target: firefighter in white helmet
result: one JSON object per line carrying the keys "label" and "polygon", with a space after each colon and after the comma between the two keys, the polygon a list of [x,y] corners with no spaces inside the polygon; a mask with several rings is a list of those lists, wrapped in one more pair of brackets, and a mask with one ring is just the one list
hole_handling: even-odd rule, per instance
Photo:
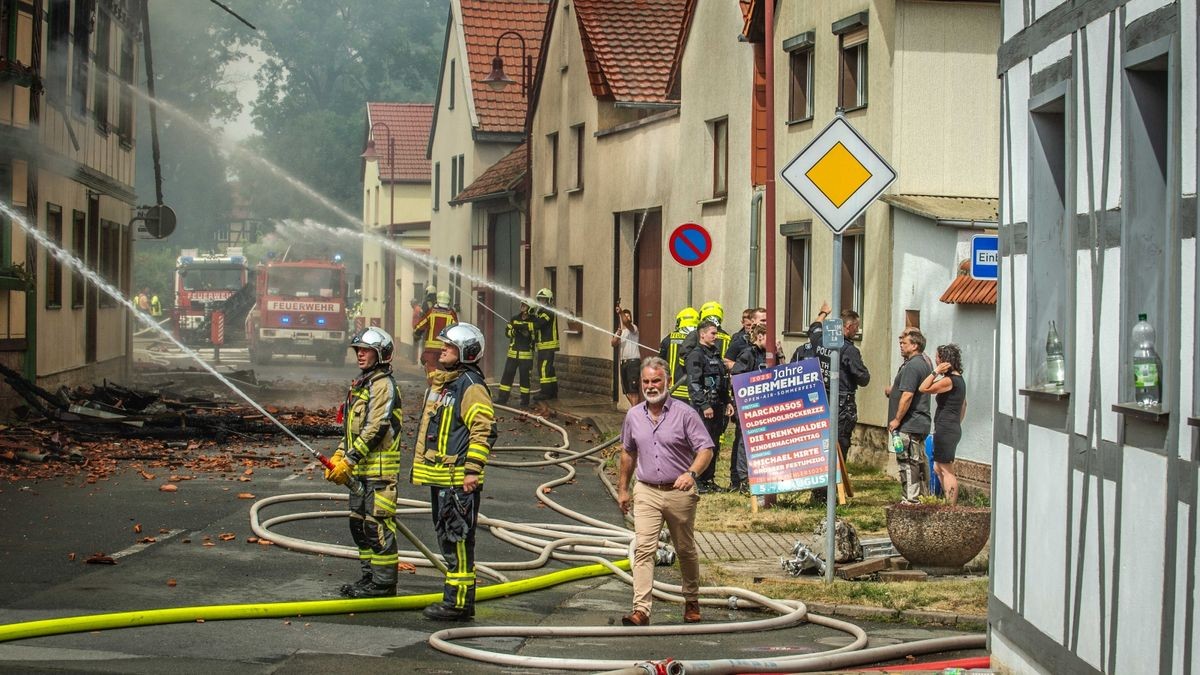
{"label": "firefighter in white helmet", "polygon": [[340,594],[351,598],[392,596],[396,593],[398,553],[395,514],[400,457],[399,445],[402,417],[400,393],[393,378],[390,364],[394,347],[392,338],[379,327],[370,327],[353,334],[351,341],[361,373],[353,382],[341,410],[343,436],[331,460],[333,466],[325,472],[325,479],[343,485],[356,484],[349,497],[351,535],[357,547],[362,575],[358,582],[341,586]]}

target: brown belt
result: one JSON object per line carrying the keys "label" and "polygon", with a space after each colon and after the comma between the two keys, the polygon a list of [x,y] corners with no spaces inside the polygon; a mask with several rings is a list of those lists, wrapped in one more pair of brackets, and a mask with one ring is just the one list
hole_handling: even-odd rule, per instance
{"label": "brown belt", "polygon": [[673,482],[667,483],[651,483],[638,480],[639,483],[648,487],[660,490],[672,490],[676,489]]}

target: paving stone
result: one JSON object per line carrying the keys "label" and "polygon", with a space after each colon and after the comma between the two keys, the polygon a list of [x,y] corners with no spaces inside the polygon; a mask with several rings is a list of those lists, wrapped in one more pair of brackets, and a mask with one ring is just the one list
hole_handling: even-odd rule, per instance
{"label": "paving stone", "polygon": [[888,558],[884,557],[874,557],[859,562],[846,564],[835,566],[835,574],[840,577],[846,579],[854,579],[873,574],[887,568],[888,566]]}
{"label": "paving stone", "polygon": [[880,581],[889,582],[916,581],[925,581],[928,577],[927,573],[921,570],[886,570],[878,572]]}

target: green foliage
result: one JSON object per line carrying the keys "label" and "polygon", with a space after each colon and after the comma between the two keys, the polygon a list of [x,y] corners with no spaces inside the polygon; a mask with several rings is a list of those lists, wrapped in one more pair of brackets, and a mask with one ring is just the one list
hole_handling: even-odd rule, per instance
{"label": "green foliage", "polygon": [[135,243],[135,253],[136,263],[133,267],[133,293],[137,292],[144,288],[148,288],[152,294],[157,294],[164,308],[174,305],[174,272],[177,258],[180,254],[179,248],[169,242],[148,242],[144,241]]}

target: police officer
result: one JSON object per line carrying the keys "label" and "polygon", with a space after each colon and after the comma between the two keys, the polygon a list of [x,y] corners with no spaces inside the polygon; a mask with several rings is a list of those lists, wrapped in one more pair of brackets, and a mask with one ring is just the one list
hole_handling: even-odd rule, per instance
{"label": "police officer", "polygon": [[[713,442],[714,454],[719,452],[721,437],[733,412],[729,376],[719,350],[717,325],[710,321],[702,321],[696,331],[697,345],[686,357],[688,388],[692,407],[698,411]],[[716,460],[710,462],[698,477],[698,491],[703,493],[720,491],[714,480]]]}
{"label": "police officer", "polygon": [[520,305],[520,311],[506,324],[506,335],[509,340],[505,369],[500,382],[500,392],[497,402],[503,405],[508,402],[514,376],[519,372],[519,382],[522,406],[528,406],[530,402],[530,378],[533,356],[533,336],[534,328],[530,313],[529,303],[523,301]]}
{"label": "police officer", "polygon": [[444,328],[439,337],[444,345],[438,357],[440,369],[428,374],[429,384],[416,436],[412,483],[430,486],[431,508],[437,539],[448,568],[442,601],[427,606],[422,613],[433,620],[466,621],[473,619],[476,584],[474,551],[476,527],[485,467],[497,436],[490,393],[478,364],[484,351],[484,336],[478,328],[467,322]]}
{"label": "police officer", "polygon": [[400,394],[392,376],[390,364],[393,351],[393,340],[386,332],[376,326],[355,333],[351,341],[361,373],[353,382],[343,405],[343,436],[331,460],[332,468],[325,471],[325,479],[343,485],[354,485],[349,503],[350,509],[349,524],[352,537],[358,549],[362,576],[356,583],[343,585],[340,589],[342,596],[354,598],[393,596],[396,590],[398,554],[396,525],[394,520],[400,458],[399,447],[402,416]]}
{"label": "police officer", "polygon": [[693,307],[685,307],[677,313],[675,330],[664,338],[660,346],[659,357],[665,360],[670,368],[669,392],[671,396],[686,403],[690,401],[687,389],[686,368],[681,351],[682,345],[685,340],[695,329],[699,322],[699,313]]}
{"label": "police officer", "polygon": [[442,344],[438,336],[446,327],[458,323],[457,313],[450,307],[451,300],[448,291],[437,292],[435,304],[422,317],[414,328],[414,333],[422,337],[423,341],[423,349],[421,360],[427,374],[433,372],[437,367],[439,355],[441,351]]}
{"label": "police officer", "polygon": [[539,304],[532,313],[540,388],[538,394],[533,397],[538,400],[557,399],[557,380],[555,366],[555,355],[560,347],[557,315],[552,311],[554,298],[553,293],[549,288],[541,288],[534,297]]}

